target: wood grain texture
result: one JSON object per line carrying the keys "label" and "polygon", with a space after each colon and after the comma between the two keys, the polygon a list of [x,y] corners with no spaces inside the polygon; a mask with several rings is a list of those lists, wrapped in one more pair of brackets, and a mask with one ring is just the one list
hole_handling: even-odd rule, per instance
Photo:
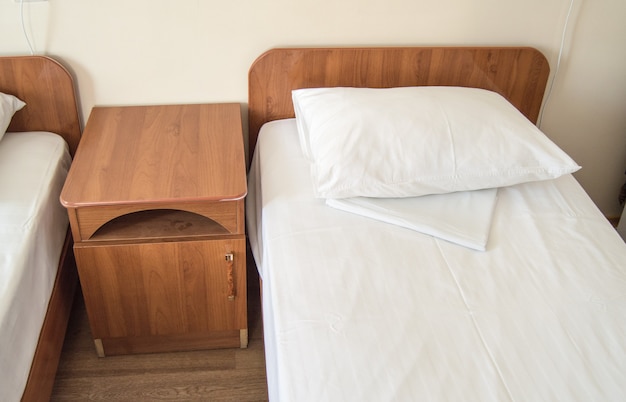
{"label": "wood grain texture", "polygon": [[249,343],[247,349],[222,349],[185,352],[111,356],[103,359],[96,356],[81,294],[77,297],[52,395],[51,402],[100,400],[113,401],[207,401],[260,402],[268,400],[265,370],[264,350],[258,278],[252,263],[248,269],[249,327]]}
{"label": "wood grain texture", "polygon": [[69,145],[70,152],[73,156],[81,138],[81,129],[76,92],[73,78],[67,69],[54,59],[43,56],[17,56],[15,57],[0,57],[0,92],[11,94],[19,98],[26,103],[25,107],[14,115],[8,130],[13,132],[34,131],[48,131],[61,135]]}
{"label": "wood grain texture", "polygon": [[[94,108],[61,194],[61,202],[67,207],[75,243],[74,248],[81,285],[96,347],[102,355],[172,351],[220,347],[237,347],[247,342],[241,335],[247,328],[246,308],[245,233],[244,200],[247,190],[240,105],[236,104],[201,104]],[[235,255],[233,271],[235,298],[229,301],[230,285],[229,263],[224,256]]]}
{"label": "wood grain texture", "polygon": [[243,140],[241,125],[241,113],[239,104],[206,104],[202,105],[165,105],[122,107],[97,107],[92,110],[73,164],[61,196],[62,203],[67,207],[79,207],[123,204],[124,205],[154,203],[231,200],[242,199],[247,194]]}
{"label": "wood grain texture", "polygon": [[[100,246],[89,243],[77,244],[75,250],[79,273],[94,338],[102,340],[106,354],[183,350],[219,347],[239,347],[240,339],[239,330],[247,328],[246,304],[245,238],[240,236],[233,239],[219,240],[129,244]],[[234,253],[235,300],[228,300],[228,276],[225,254]],[[125,351],[123,345],[128,345]]]}
{"label": "wood grain texture", "polygon": [[252,155],[259,129],[266,122],[295,116],[290,94],[293,89],[312,87],[368,87],[377,88],[411,86],[457,86],[482,88],[500,93],[522,112],[530,121],[537,121],[549,72],[548,62],[540,52],[532,48],[520,47],[384,47],[380,48],[300,48],[272,49],[260,56],[249,70],[249,154]]}

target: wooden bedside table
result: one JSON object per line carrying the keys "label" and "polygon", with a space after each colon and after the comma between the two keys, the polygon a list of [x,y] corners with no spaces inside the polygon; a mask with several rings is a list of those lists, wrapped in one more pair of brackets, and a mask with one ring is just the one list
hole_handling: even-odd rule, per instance
{"label": "wooden bedside table", "polygon": [[61,201],[68,211],[80,279],[93,338],[99,356],[123,354],[247,346],[246,254],[244,220],[244,198],[247,191],[240,105],[236,104],[206,104],[126,107],[96,107],[92,111],[62,192]]}

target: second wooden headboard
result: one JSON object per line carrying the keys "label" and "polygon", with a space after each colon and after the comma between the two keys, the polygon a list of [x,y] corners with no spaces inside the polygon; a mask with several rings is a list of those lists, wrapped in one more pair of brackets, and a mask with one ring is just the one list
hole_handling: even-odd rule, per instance
{"label": "second wooden headboard", "polygon": [[497,92],[504,96],[530,120],[537,122],[549,73],[549,65],[545,57],[537,49],[526,47],[379,47],[375,48],[296,48],[272,49],[261,55],[249,69],[249,153],[252,155],[260,127],[266,122],[295,116],[290,93],[294,89],[312,87],[367,87],[378,88],[408,86],[457,86],[482,88]]}
{"label": "second wooden headboard", "polygon": [[8,130],[16,132],[31,131],[49,131],[60,135],[66,140],[73,155],[80,140],[81,132],[76,91],[72,77],[66,68],[50,57],[40,56],[16,56],[12,57],[0,57],[0,92],[6,93],[16,96],[25,102],[26,106],[14,115]]}

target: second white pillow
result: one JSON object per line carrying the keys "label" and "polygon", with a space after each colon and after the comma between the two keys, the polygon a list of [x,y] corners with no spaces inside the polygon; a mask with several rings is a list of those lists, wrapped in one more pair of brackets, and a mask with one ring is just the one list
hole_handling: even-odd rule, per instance
{"label": "second white pillow", "polygon": [[25,106],[25,103],[13,95],[7,94],[0,92],[0,140],[3,137],[9,125],[14,114]]}

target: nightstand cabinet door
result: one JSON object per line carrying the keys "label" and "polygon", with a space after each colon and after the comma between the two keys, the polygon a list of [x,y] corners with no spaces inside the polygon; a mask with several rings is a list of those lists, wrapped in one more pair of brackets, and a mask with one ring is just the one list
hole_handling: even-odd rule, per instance
{"label": "nightstand cabinet door", "polygon": [[150,243],[102,245],[80,244],[75,248],[82,288],[93,336],[100,355],[178,350],[202,349],[209,347],[245,347],[247,343],[247,316],[245,246],[245,236],[234,236],[228,239]]}

